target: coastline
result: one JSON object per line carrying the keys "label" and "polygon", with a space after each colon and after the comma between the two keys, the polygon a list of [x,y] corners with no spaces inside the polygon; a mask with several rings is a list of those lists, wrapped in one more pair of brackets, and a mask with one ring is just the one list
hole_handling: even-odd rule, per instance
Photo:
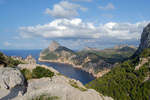
{"label": "coastline", "polygon": [[86,72],[90,74],[95,78],[97,78],[102,77],[102,76],[110,71],[110,69],[105,69],[101,71],[96,74],[92,71],[87,71],[83,69],[81,65],[76,65],[72,63],[70,63],[70,62],[66,60],[67,61],[63,61],[59,59],[60,60],[44,60],[39,57],[38,61],[43,62],[49,62],[53,63],[51,62],[56,63],[68,64],[73,65],[71,66],[78,69],[82,69],[81,70]]}

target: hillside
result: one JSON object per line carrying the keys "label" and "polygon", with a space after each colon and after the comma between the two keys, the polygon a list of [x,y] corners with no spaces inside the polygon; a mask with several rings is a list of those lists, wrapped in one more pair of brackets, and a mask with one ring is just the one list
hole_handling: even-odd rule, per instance
{"label": "hillside", "polygon": [[55,41],[51,41],[53,42],[49,45],[49,47],[44,50],[40,53],[40,56],[39,61],[52,62],[67,63],[73,65],[73,67],[80,68],[85,71],[93,74],[93,76],[98,77],[100,77],[111,70],[115,63],[121,62],[131,56],[136,50],[137,49],[130,46],[118,46],[118,48],[113,48],[101,50],[89,48],[83,49],[82,51],[76,52],[72,50],[60,45],[60,44]]}
{"label": "hillside", "polygon": [[[116,100],[149,100],[150,94],[150,66],[150,50],[149,46],[150,42],[146,42],[149,38],[150,32],[148,31],[146,31],[150,29],[150,23],[144,30],[142,34],[141,41],[139,48],[136,53],[136,56],[134,56],[126,61],[125,61],[117,66],[116,66],[108,73],[102,77],[95,80],[86,85],[88,88],[92,88],[105,95],[111,96],[112,97]],[[147,34],[144,38],[143,40],[143,34]],[[145,46],[142,46],[143,44]],[[145,44],[142,43],[147,43]],[[138,55],[137,53],[138,51]],[[142,47],[142,50],[141,48]]]}

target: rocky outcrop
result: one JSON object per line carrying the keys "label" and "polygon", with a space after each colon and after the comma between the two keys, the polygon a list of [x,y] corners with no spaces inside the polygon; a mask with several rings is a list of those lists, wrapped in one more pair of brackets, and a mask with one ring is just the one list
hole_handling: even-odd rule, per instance
{"label": "rocky outcrop", "polygon": [[[31,80],[29,81],[27,93],[23,96],[24,99],[22,100],[26,100],[26,98],[33,98],[42,94],[48,94],[52,96],[56,96],[60,99],[57,100],[111,100],[113,99],[109,97],[105,97],[96,92],[95,90],[91,89],[83,91],[82,91],[79,89],[74,87],[69,84],[70,81],[71,80],[63,76],[55,76],[51,79],[47,78],[38,79],[34,80]],[[19,100],[20,96],[18,99]]]}
{"label": "rocky outcrop", "polygon": [[144,64],[148,63],[148,62],[150,59],[150,58],[140,58],[139,64],[135,67],[135,70],[139,70]]}
{"label": "rocky outcrop", "polygon": [[11,68],[7,67],[9,68],[0,68],[0,87],[3,88],[7,89],[11,89],[18,85],[23,85],[25,80],[23,76],[19,70],[15,68]]}
{"label": "rocky outcrop", "polygon": [[[31,100],[41,95],[54,96],[58,97],[58,99],[56,100],[114,100],[110,97],[104,96],[101,94],[92,89],[88,89],[82,85],[82,83],[76,80],[68,78],[64,76],[53,70],[52,70],[51,66],[49,70],[53,71],[55,74],[56,75],[51,78],[47,78],[33,79],[27,81],[28,85],[27,86],[24,82],[24,78],[18,69],[14,68],[9,68],[5,67],[7,68],[0,68],[0,100]],[[27,66],[26,67],[24,67],[28,69],[27,64],[23,64]],[[45,68],[48,68],[46,65]],[[45,66],[39,65],[43,67]],[[10,88],[9,89],[9,90],[6,89]],[[20,67],[19,68],[20,70]]]}
{"label": "rocky outcrop", "polygon": [[15,68],[11,68],[7,67],[5,68],[0,68],[0,100],[11,100],[19,95],[23,95],[26,91],[26,88],[27,84],[23,76],[19,70]]}
{"label": "rocky outcrop", "polygon": [[79,89],[74,87],[69,83],[70,81],[71,80],[63,76],[55,76],[53,77],[51,78],[53,79],[48,78],[34,79],[28,81],[28,85],[27,92],[22,96],[18,96],[15,98],[11,100],[30,100],[34,98],[44,94],[47,95],[52,96],[56,96],[59,98],[56,100],[113,100],[112,98],[105,96],[99,94],[99,93],[92,89],[87,90],[83,91],[82,91]]}
{"label": "rocky outcrop", "polygon": [[36,64],[36,60],[30,55],[28,56],[27,57],[25,60],[26,63],[31,64]]}
{"label": "rocky outcrop", "polygon": [[136,55],[140,54],[145,48],[150,48],[150,22],[144,29],[142,34],[141,37],[140,45],[136,53],[134,54]]}

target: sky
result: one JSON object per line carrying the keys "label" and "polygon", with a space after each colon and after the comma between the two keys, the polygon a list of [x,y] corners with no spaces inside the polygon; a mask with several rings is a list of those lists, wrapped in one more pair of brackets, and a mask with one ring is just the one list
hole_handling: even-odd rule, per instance
{"label": "sky", "polygon": [[140,37],[144,27],[150,22],[150,16],[149,12],[150,8],[149,3],[150,5],[150,0],[0,0],[0,49],[42,49],[48,47],[48,46],[52,40],[55,40],[61,44],[61,45],[66,46],[72,49],[82,49],[85,47],[89,47],[103,49],[112,47],[116,45],[121,45],[125,44],[138,46],[140,41]]}

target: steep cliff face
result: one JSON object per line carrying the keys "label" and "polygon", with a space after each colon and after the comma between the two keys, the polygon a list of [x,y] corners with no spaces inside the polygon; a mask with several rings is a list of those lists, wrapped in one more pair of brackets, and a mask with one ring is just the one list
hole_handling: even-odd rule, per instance
{"label": "steep cliff face", "polygon": [[139,47],[136,53],[136,55],[137,55],[142,52],[145,48],[150,48],[150,22],[144,29],[142,35],[141,34],[141,39]]}

